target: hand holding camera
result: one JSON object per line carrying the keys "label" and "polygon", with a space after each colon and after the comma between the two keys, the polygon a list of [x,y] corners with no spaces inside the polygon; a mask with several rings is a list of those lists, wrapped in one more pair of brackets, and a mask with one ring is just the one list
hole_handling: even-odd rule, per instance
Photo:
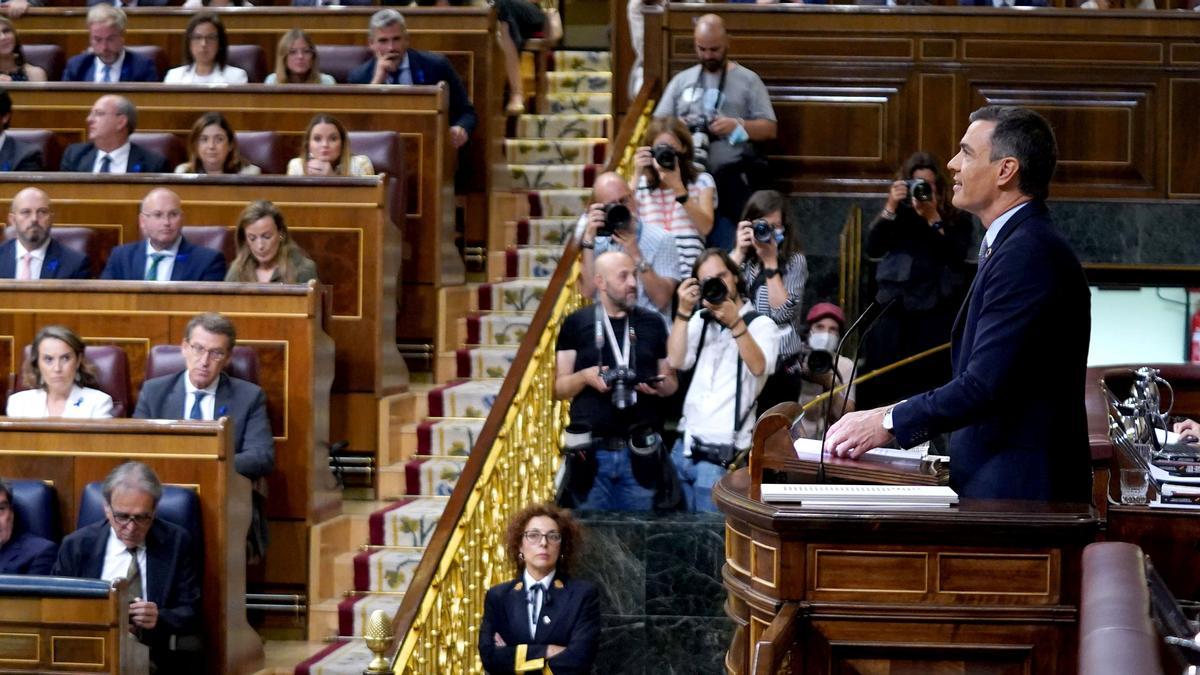
{"label": "hand holding camera", "polygon": [[[620,202],[612,202],[606,204],[594,203],[589,207],[588,222],[585,231],[584,241],[594,241],[595,236],[616,236],[624,246],[625,242],[621,235],[633,230],[633,217],[630,209]],[[634,255],[627,247],[626,252]]]}
{"label": "hand holding camera", "polygon": [[602,393],[606,393],[609,389],[609,385],[603,375],[601,366],[597,365],[578,371],[579,375],[583,378],[585,385],[593,388]]}
{"label": "hand holding camera", "polygon": [[931,225],[942,220],[938,211],[938,202],[932,184],[920,177],[907,180],[897,180],[892,184],[885,209],[892,213],[897,213],[903,209],[911,209],[924,219]]}
{"label": "hand holding camera", "polygon": [[696,307],[700,300],[701,292],[699,281],[694,277],[690,277],[683,280],[678,287],[676,292],[678,300],[677,305],[677,313],[686,316],[692,315]]}
{"label": "hand holding camera", "polygon": [[678,195],[686,193],[686,188],[683,183],[679,165],[680,158],[677,150],[669,144],[658,144],[649,149],[653,162],[651,168],[653,168],[659,177],[660,185],[664,187]]}
{"label": "hand holding camera", "polygon": [[709,277],[699,283],[701,299],[705,307],[719,323],[732,330],[741,319],[738,309],[730,296],[729,288],[720,277]]}
{"label": "hand holding camera", "polygon": [[708,129],[714,136],[724,137],[729,135],[736,129],[739,124],[738,120],[735,118],[717,115],[709,124]]}
{"label": "hand holding camera", "polygon": [[753,248],[761,262],[767,267],[777,268],[778,258],[778,248],[783,240],[783,233],[777,230],[773,224],[763,218],[752,221],[741,221],[738,225],[737,245],[741,251],[748,252]]}

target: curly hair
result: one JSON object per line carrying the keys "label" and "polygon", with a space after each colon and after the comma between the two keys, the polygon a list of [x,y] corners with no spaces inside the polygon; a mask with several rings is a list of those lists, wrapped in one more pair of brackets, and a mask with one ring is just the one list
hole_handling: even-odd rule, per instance
{"label": "curly hair", "polygon": [[561,535],[560,558],[556,566],[556,574],[569,575],[571,568],[576,560],[581,543],[581,530],[578,523],[569,512],[550,503],[537,503],[526,507],[514,515],[510,520],[506,531],[505,544],[506,554],[515,571],[515,576],[519,576],[525,568],[524,561],[521,557],[521,544],[525,530],[530,520],[536,517],[546,517],[555,521]]}

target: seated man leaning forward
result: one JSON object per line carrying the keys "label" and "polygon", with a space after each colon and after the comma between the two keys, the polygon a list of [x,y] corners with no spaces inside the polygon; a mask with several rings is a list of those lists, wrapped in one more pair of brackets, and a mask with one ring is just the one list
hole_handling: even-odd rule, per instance
{"label": "seated man leaning forward", "polygon": [[133,103],[122,96],[106,95],[96,100],[86,119],[87,143],[75,143],[68,146],[60,163],[60,170],[66,172],[101,173],[162,173],[170,171],[166,157],[131,142],[130,137],[137,128],[137,110]]}
{"label": "seated man leaning forward", "polygon": [[113,249],[101,275],[101,279],[161,281],[223,281],[226,273],[226,262],[221,252],[191,244],[181,235],[185,220],[180,198],[175,192],[165,188],[155,188],[142,200],[139,216],[139,229],[145,240],[123,245]]}
{"label": "seated man leaning forward", "polygon": [[12,487],[0,478],[0,574],[15,574],[48,575],[52,570],[59,546],[53,542],[27,532],[15,532],[16,515],[14,509]]}

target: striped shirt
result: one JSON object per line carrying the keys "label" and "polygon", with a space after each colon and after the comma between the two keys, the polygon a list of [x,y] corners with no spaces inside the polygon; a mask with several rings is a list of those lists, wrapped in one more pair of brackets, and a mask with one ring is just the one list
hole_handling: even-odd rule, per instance
{"label": "striped shirt", "polygon": [[[636,191],[640,215],[645,222],[654,224],[673,235],[680,255],[680,277],[685,278],[691,275],[693,265],[705,248],[703,236],[687,214],[685,206],[676,202],[674,192],[661,187],[652,191],[647,186],[645,174],[639,177],[638,187]],[[700,173],[694,182],[688,185],[689,199],[699,199],[702,192],[707,189],[712,189],[714,212],[717,205],[717,196],[714,179],[707,173]]]}
{"label": "striped shirt", "polygon": [[780,359],[797,354],[801,348],[801,327],[803,320],[801,309],[808,270],[805,255],[796,252],[781,268],[784,286],[787,291],[787,299],[784,304],[777,308],[772,307],[769,300],[769,290],[765,278],[756,287],[756,283],[762,272],[762,262],[756,257],[748,260],[742,264],[742,275],[747,287],[752,293],[752,301],[756,310],[772,319],[780,326],[780,343],[778,352]]}

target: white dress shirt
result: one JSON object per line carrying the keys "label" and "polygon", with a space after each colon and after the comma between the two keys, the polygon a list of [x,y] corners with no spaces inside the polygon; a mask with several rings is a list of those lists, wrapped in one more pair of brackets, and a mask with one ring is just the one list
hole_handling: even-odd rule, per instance
{"label": "white dress shirt", "polygon": [[205,389],[197,389],[185,373],[184,377],[186,394],[183,414],[180,419],[190,419],[190,413],[195,401],[196,392],[200,391],[206,394],[200,401],[202,420],[214,420],[215,397],[220,377],[214,379]]}
{"label": "white dress shirt", "polygon": [[[109,82],[116,82],[120,81],[120,75],[126,51],[122,50],[116,61],[109,66]],[[104,69],[106,64],[98,57],[94,57],[93,74],[93,82],[104,82]]]}
{"label": "white dress shirt", "polygon": [[248,83],[248,75],[245,70],[235,66],[227,66],[223,68],[216,66],[208,75],[200,75],[195,72],[194,64],[177,67],[169,70],[164,79],[164,84],[206,84],[211,83],[244,84]]}
{"label": "white dress shirt", "polygon": [[27,253],[31,256],[30,261],[30,279],[35,280],[40,279],[41,272],[49,244],[51,240],[48,236],[46,240],[41,247],[33,251],[27,251],[19,240],[16,241],[15,251],[16,259],[16,266],[14,269],[14,278],[20,279],[22,265],[22,259]]}
{"label": "white dress shirt", "polygon": [[[546,594],[551,587],[555,574],[553,570],[540,580],[534,580],[527,568],[523,573],[523,579],[525,583],[527,600],[527,616],[529,624],[531,638],[536,634],[537,626],[537,619],[540,615],[545,602]],[[534,585],[541,585],[542,591],[535,602],[530,591]]]}
{"label": "white dress shirt", "polygon": [[[76,384],[72,389],[62,413],[61,417],[83,419],[112,418],[113,399],[106,393],[96,389],[81,387]],[[6,412],[7,417],[36,418],[51,417],[47,403],[48,398],[47,393],[42,387],[14,393],[8,398]]]}
{"label": "white dress shirt", "polygon": [[130,153],[131,143],[127,142],[111,152],[107,153],[97,148],[97,152],[92,169],[92,173],[99,173],[103,162],[103,159],[106,155],[111,158],[109,172],[115,174],[122,174],[127,173],[128,161]]}
{"label": "white dress shirt", "polygon": [[[100,578],[109,582],[119,579],[127,578],[131,559],[131,555],[125,544],[120,541],[111,527],[106,547],[104,561]],[[149,584],[149,579],[146,561],[146,548],[144,542],[137,550],[137,559],[141,579],[142,591],[141,598],[145,601]]]}
{"label": "white dress shirt", "polygon": [[162,254],[169,254],[161,260],[156,270],[156,281],[170,281],[174,263],[180,247],[183,237],[179,236],[170,248],[156,251],[149,240],[145,240],[146,254],[146,260],[142,275],[143,280],[153,264],[153,254],[157,253]]}
{"label": "white dress shirt", "polygon": [[1021,208],[1031,202],[1024,202],[1011,208],[997,217],[985,231],[984,240],[986,248],[990,249],[994,244],[1001,231],[1005,225],[1016,213]]}

